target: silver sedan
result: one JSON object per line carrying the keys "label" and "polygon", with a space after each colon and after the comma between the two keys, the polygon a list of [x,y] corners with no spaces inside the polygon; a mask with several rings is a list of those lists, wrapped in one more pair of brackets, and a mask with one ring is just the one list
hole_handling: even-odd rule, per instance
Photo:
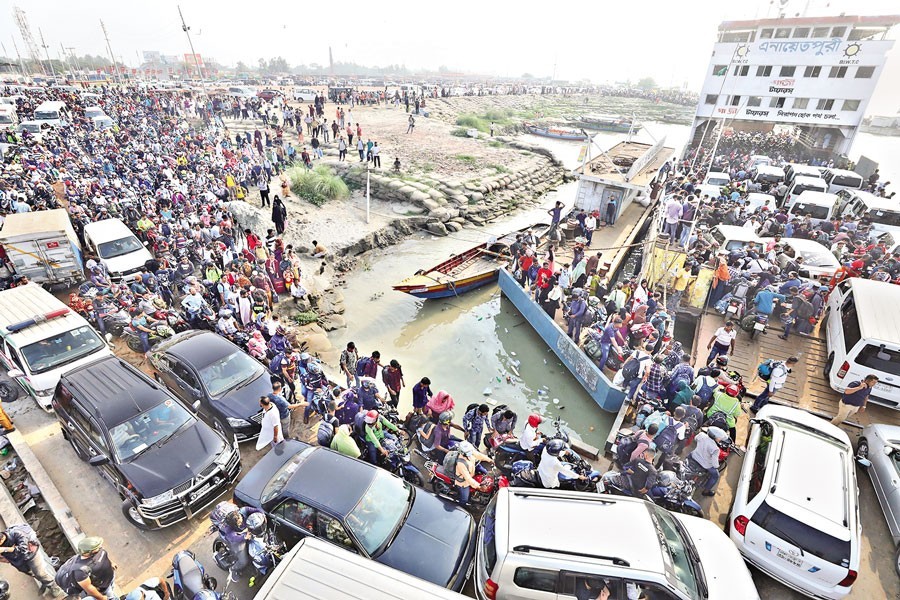
{"label": "silver sedan", "polygon": [[874,424],[864,428],[858,443],[857,460],[869,473],[875,492],[884,514],[896,548],[895,555],[895,567],[900,574],[900,426]]}

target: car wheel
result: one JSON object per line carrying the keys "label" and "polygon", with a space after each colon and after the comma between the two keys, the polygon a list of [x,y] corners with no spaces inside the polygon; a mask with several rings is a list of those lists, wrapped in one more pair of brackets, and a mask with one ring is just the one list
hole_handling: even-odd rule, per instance
{"label": "car wheel", "polygon": [[690,506],[685,505],[681,507],[680,513],[687,515],[695,517],[704,518],[703,511]]}
{"label": "car wheel", "polygon": [[419,473],[409,470],[404,470],[403,475],[403,479],[412,485],[419,487],[423,487],[423,481]]}
{"label": "car wheel", "polygon": [[895,552],[894,560],[895,562],[895,568],[899,576],[900,574],[900,546],[898,546]]}
{"label": "car wheel", "polygon": [[861,438],[858,442],[857,453],[857,457],[862,458],[868,458],[869,452],[869,446],[867,441],[865,438]]}
{"label": "car wheel", "polygon": [[135,505],[130,499],[126,499],[122,504],[121,507],[123,514],[128,522],[139,529],[143,531],[149,530],[150,528],[140,515]]}
{"label": "car wheel", "polygon": [[832,352],[828,357],[824,366],[823,370],[823,374],[826,380],[826,381],[830,382],[830,374],[834,361],[834,353]]}
{"label": "car wheel", "polygon": [[0,384],[0,401],[5,402],[11,402],[17,400],[20,394],[20,388],[18,384],[13,381],[2,381]]}

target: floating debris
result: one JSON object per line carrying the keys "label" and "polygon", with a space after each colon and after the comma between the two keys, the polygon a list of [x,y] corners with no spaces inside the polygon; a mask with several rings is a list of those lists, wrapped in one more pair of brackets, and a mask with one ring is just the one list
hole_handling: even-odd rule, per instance
{"label": "floating debris", "polygon": [[543,361],[545,365],[548,364],[548,363],[547,359],[543,359]]}
{"label": "floating debris", "polygon": [[492,388],[491,387],[487,387],[483,390],[482,394],[485,396],[490,396],[492,392]]}
{"label": "floating debris", "polygon": [[514,357],[517,356],[516,352],[510,352],[510,355]]}
{"label": "floating debris", "polygon": [[508,335],[509,332],[508,328],[504,328],[505,333],[507,333]]}
{"label": "floating debris", "polygon": [[555,404],[559,404],[560,400],[557,398],[555,398],[551,401]]}

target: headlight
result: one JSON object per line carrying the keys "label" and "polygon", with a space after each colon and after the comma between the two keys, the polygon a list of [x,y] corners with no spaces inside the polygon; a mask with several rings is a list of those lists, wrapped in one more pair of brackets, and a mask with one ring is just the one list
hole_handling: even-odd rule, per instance
{"label": "headlight", "polygon": [[55,389],[53,388],[48,388],[50,389],[40,390],[35,390],[35,395],[43,398],[52,397],[54,394]]}
{"label": "headlight", "polygon": [[142,499],[142,505],[148,508],[153,508],[170,501],[174,498],[174,494],[172,490],[170,490],[163,493],[153,497]]}
{"label": "headlight", "polygon": [[224,469],[231,459],[234,454],[226,448],[215,459],[215,464],[221,468]]}
{"label": "headlight", "polygon": [[237,418],[227,417],[226,419],[230,426],[235,427],[248,427],[252,424],[248,421],[243,419]]}

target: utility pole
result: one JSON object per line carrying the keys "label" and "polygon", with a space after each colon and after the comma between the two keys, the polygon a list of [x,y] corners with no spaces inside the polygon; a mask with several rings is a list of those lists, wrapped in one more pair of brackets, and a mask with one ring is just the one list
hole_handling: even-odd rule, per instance
{"label": "utility pole", "polygon": [[28,73],[26,69],[25,64],[16,44],[14,37],[13,36],[12,40],[15,51],[20,64],[21,73],[23,77],[27,77]]}
{"label": "utility pole", "polygon": [[178,10],[181,21],[183,30],[186,34],[194,61],[195,63],[200,81],[205,93],[205,84],[203,86],[204,78],[198,57],[194,49],[190,35],[190,27],[186,25],[180,6],[178,5]]}
{"label": "utility pole", "polygon": [[108,52],[114,68],[117,82],[121,83],[121,76],[118,65],[116,59],[112,50],[107,31],[103,22],[101,18],[100,22],[102,31],[103,31],[107,47]]}
{"label": "utility pole", "polygon": [[39,34],[41,39],[41,43],[46,55],[47,61],[50,67],[52,75],[54,80],[56,79],[55,69],[51,61],[48,50],[49,46],[48,48],[41,30],[39,27]]}
{"label": "utility pole", "polygon": [[75,66],[76,70],[80,71],[81,70],[80,65],[74,52],[75,47],[67,47],[66,49],[68,50],[72,60]]}

